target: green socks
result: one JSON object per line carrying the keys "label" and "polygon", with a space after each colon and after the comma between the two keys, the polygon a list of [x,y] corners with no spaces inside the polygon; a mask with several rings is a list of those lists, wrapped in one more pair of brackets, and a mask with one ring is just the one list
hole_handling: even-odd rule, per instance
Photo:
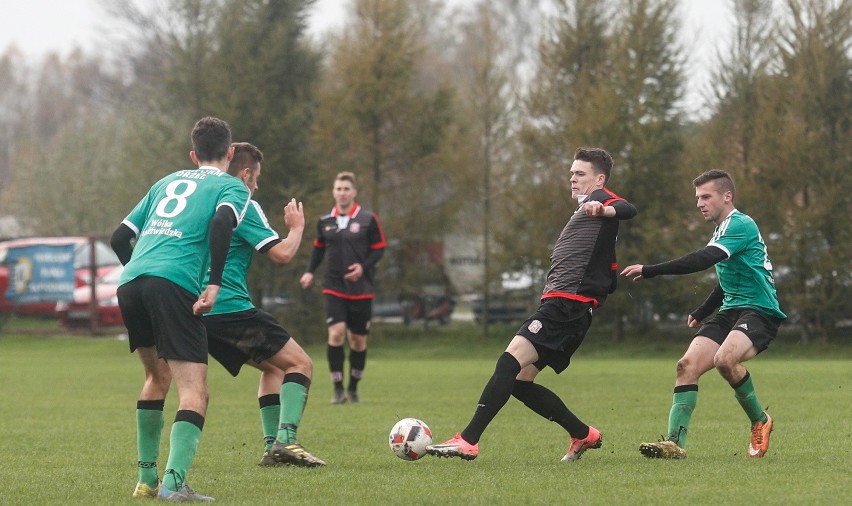
{"label": "green socks", "polygon": [[758,422],[766,422],[767,419],[761,406],[757,399],[756,394],[750,375],[747,371],[745,376],[737,385],[731,385],[735,392],[735,397],[749,418],[752,425]]}
{"label": "green socks", "polygon": [[187,473],[197,451],[204,422],[204,417],[198,413],[190,410],[179,410],[176,415],[170,437],[170,452],[163,480],[164,485],[169,489],[175,491],[179,490],[185,482]]}
{"label": "green socks", "polygon": [[164,400],[138,400],[136,414],[137,430],[138,472],[138,481],[144,483],[153,488],[158,485],[158,479],[156,462],[158,458],[161,436],[164,423]]}
{"label": "green socks", "polygon": [[289,373],[285,375],[284,382],[281,389],[280,400],[281,405],[277,439],[284,444],[296,443],[296,433],[302,417],[307,399],[308,389],[310,381],[307,377],[299,373]]}
{"label": "green socks", "polygon": [[698,388],[697,384],[675,386],[674,392],[673,402],[669,417],[668,434],[667,439],[674,442],[681,448],[685,447],[687,432],[691,417],[697,402]]}
{"label": "green socks", "polygon": [[[686,438],[691,417],[697,402],[698,385],[681,385],[674,388],[673,404],[670,413],[667,439],[673,441],[681,448],[685,448]],[[745,376],[738,384],[732,385],[737,400],[750,419],[752,425],[758,422],[767,422],[766,416],[757,399],[753,384],[749,373],[747,371]]]}
{"label": "green socks", "polygon": [[270,451],[277,435],[280,415],[280,395],[276,394],[268,394],[258,398],[260,409],[260,416],[264,437],[265,451]]}

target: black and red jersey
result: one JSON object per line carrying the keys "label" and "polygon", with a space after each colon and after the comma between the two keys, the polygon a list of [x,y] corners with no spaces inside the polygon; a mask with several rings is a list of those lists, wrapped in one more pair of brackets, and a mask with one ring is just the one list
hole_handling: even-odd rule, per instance
{"label": "black and red jersey", "polygon": [[[373,212],[365,209],[356,203],[348,213],[342,215],[335,206],[328,214],[321,216],[318,223],[317,236],[314,242],[314,250],[308,272],[313,272],[325,256],[327,260],[323,284],[323,293],[329,294],[348,299],[368,299],[374,297],[373,278],[375,265],[386,245],[384,234],[377,217]],[[362,264],[365,273],[357,282],[345,281],[344,276],[348,271],[348,267],[355,263]]]}
{"label": "black and red jersey", "polygon": [[563,229],[554,247],[551,257],[551,265],[541,299],[561,297],[584,302],[590,302],[596,308],[603,304],[607,295],[615,290],[617,281],[615,246],[620,220],[632,219],[638,213],[634,206],[608,189],[604,188],[592,192],[586,201],[598,201],[617,210],[614,218],[588,216],[582,209],[582,205],[578,207]]}

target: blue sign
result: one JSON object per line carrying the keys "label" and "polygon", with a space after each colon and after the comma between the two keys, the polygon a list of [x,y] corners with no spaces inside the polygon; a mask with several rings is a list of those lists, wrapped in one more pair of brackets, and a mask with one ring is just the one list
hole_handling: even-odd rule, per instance
{"label": "blue sign", "polygon": [[12,303],[56,302],[72,300],[75,287],[74,244],[60,246],[52,245],[43,245],[9,248],[6,263],[9,270],[10,278],[5,297]]}

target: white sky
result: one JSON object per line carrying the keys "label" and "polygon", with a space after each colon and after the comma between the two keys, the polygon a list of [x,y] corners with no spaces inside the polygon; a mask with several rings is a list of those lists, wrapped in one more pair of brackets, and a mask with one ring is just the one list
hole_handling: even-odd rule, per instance
{"label": "white sky", "polygon": [[[107,17],[97,0],[0,0],[0,52],[4,52],[9,45],[14,43],[27,57],[40,58],[50,51],[57,51],[66,55],[75,45],[89,52],[105,45],[108,30]],[[731,24],[729,0],[680,0],[684,14],[683,41],[690,55],[689,62],[690,79],[687,89],[687,104],[701,104],[700,93],[708,76],[708,69],[715,60],[717,49],[728,36]],[[342,26],[346,6],[351,0],[317,0],[309,20],[310,31],[315,34]],[[465,0],[449,0],[448,3],[461,2]]]}

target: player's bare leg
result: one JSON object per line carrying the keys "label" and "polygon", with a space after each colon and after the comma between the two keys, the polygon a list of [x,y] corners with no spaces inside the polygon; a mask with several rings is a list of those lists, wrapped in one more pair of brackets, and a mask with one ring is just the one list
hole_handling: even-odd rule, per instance
{"label": "player's bare leg", "polygon": [[709,338],[702,336],[696,336],[685,353],[677,363],[676,369],[677,373],[672,405],[669,416],[667,436],[656,442],[640,444],[640,453],[649,458],[686,459],[685,446],[689,423],[697,402],[698,388],[698,381],[703,374],[714,368],[714,357],[719,348],[718,344]]}
{"label": "player's bare leg", "polygon": [[762,408],[757,398],[751,376],[742,363],[755,357],[759,352],[745,333],[738,330],[734,330],[729,333],[724,342],[714,357],[714,362],[717,370],[728,382],[734,390],[736,398],[746,414],[749,418],[751,425],[751,435],[748,450],[749,457],[754,458],[762,457],[768,451],[771,433],[773,428],[773,420]]}

